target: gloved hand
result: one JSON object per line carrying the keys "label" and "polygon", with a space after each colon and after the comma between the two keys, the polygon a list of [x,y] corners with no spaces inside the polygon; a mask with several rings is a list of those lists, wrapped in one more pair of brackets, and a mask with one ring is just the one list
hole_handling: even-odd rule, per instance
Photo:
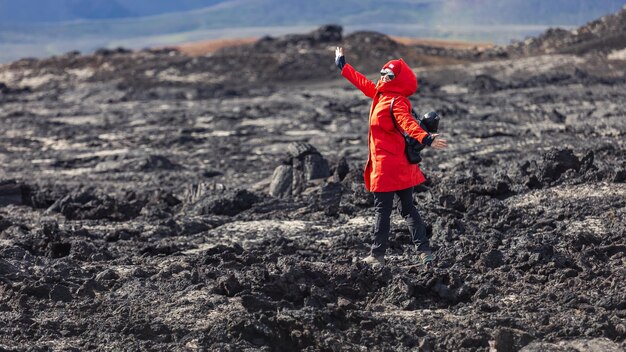
{"label": "gloved hand", "polygon": [[340,70],[342,70],[345,65],[345,58],[343,52],[343,48],[339,47],[336,47],[336,51],[335,52],[336,55],[335,59],[335,63]]}

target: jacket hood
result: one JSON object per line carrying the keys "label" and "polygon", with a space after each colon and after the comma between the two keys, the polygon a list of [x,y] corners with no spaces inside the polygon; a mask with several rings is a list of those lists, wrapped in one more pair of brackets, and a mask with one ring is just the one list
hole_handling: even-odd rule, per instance
{"label": "jacket hood", "polygon": [[383,82],[379,80],[376,86],[377,90],[381,92],[394,92],[408,97],[412,95],[416,92],[418,86],[417,79],[413,71],[404,60],[400,58],[401,59],[390,61],[383,66],[381,70],[388,68],[392,70],[396,77],[392,80],[388,82]]}

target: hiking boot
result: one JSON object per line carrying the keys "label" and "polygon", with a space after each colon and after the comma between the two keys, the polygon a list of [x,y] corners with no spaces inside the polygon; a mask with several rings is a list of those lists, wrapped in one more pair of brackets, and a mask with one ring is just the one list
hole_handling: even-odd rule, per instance
{"label": "hiking boot", "polygon": [[433,257],[432,252],[429,250],[422,250],[424,251],[419,251],[419,255],[418,256],[420,263],[426,266],[431,266],[433,263],[434,258]]}
{"label": "hiking boot", "polygon": [[378,256],[370,255],[365,258],[361,261],[367,264],[373,268],[379,268],[385,265],[385,261],[383,256]]}

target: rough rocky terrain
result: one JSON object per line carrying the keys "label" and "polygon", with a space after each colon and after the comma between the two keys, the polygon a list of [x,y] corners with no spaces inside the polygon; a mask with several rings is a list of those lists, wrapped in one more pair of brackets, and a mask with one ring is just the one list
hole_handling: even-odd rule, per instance
{"label": "rough rocky terrain", "polygon": [[[132,52],[103,50],[92,56],[70,54],[43,60],[22,60],[0,68],[0,350],[130,350],[311,351],[368,350],[409,351],[623,351],[626,346],[626,62],[593,52],[493,60],[442,54],[442,60],[463,60],[458,65],[426,66],[407,48],[374,33],[359,33],[343,38],[337,28],[325,27],[309,35],[268,38],[246,47],[226,49],[209,57],[191,58],[172,50]],[[390,57],[402,55],[415,67],[422,86],[412,100],[418,111],[438,110],[450,148],[442,152],[425,151],[422,167],[429,180],[414,193],[436,252],[433,268],[419,267],[402,219],[395,213],[387,267],[374,271],[358,261],[367,254],[373,217],[371,196],[363,189],[362,169],[366,154],[368,99],[340,78],[333,64],[332,48],[340,43],[346,47],[347,60],[365,72],[374,72]]]}

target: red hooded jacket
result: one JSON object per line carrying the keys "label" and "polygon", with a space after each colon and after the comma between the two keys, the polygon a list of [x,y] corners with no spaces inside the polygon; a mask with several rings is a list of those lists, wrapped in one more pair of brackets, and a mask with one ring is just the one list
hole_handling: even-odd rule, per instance
{"label": "red hooded jacket", "polygon": [[400,190],[415,186],[426,181],[418,165],[409,163],[404,151],[405,147],[404,138],[394,126],[390,112],[391,100],[395,98],[393,110],[398,125],[412,137],[423,143],[432,141],[430,135],[420,127],[418,123],[411,115],[411,105],[408,97],[415,93],[417,89],[417,79],[411,68],[401,59],[388,62],[382,69],[389,68],[395,73],[395,78],[387,82],[379,81],[376,85],[348,64],[343,67],[342,75],[367,96],[373,99],[369,114],[368,157],[364,173],[365,183],[366,188],[372,192],[388,192]]}

